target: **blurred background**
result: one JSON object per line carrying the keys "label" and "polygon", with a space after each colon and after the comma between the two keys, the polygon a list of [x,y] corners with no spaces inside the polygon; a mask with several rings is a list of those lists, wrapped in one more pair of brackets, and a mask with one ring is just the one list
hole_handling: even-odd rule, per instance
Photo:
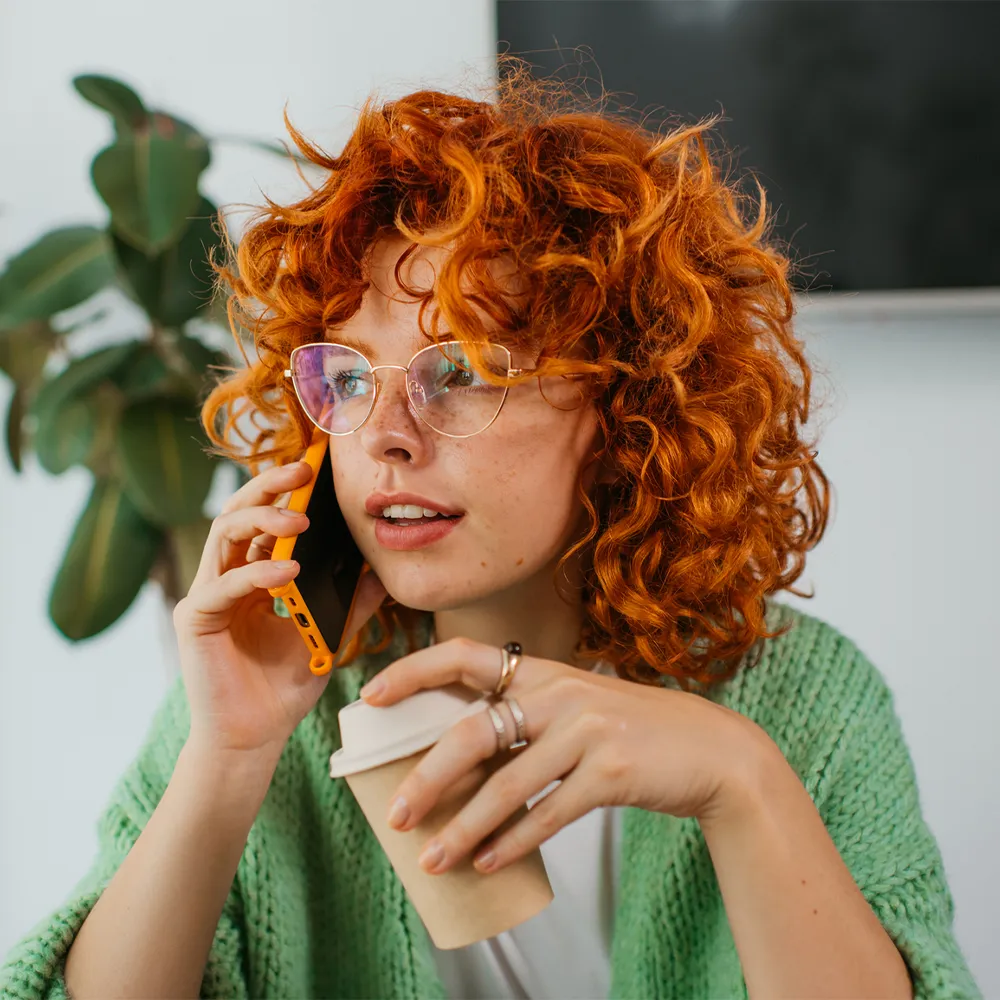
{"label": "blurred background", "polygon": [[[196,361],[219,360],[227,339],[209,305],[178,316],[168,294],[200,242],[165,215],[118,201],[125,183],[110,153],[91,179],[91,163],[107,147],[129,145],[139,115],[170,163],[189,163],[189,191],[172,191],[174,217],[205,218],[210,206],[222,206],[235,239],[248,204],[298,196],[305,189],[290,160],[265,147],[285,139],[282,112],[321,146],[339,151],[362,101],[373,88],[386,99],[425,86],[463,92],[492,75],[497,44],[550,71],[599,83],[649,125],[725,112],[718,136],[734,149],[734,170],[755,172],[778,211],[779,231],[807,271],[799,287],[798,329],[815,369],[821,463],[834,484],[833,522],[797,585],[816,597],[777,597],[831,623],[856,642],[888,679],[919,776],[924,814],[939,840],[956,905],[956,935],[986,996],[1000,996],[1000,966],[992,956],[992,900],[1000,886],[1000,816],[995,768],[1000,742],[991,714],[1000,692],[992,630],[998,594],[1000,437],[1000,82],[987,44],[997,38],[999,4],[991,2],[699,0],[447,0],[263,4],[177,0],[167,8],[99,0],[84,6],[10,0],[0,6],[0,206],[0,302],[0,405],[39,445],[0,459],[2,598],[0,602],[0,955],[62,900],[89,865],[96,847],[96,820],[178,668],[166,592],[181,590],[200,531],[238,481],[233,467],[185,460],[184,491],[167,507],[156,487],[162,468],[123,457],[123,486],[114,496],[100,442],[114,406],[128,405],[134,454],[155,452],[152,411],[197,393]],[[103,388],[84,399],[62,387],[45,390],[68,361],[96,356]],[[52,315],[11,286],[10,273],[40,272],[68,307]],[[100,261],[110,254],[129,264],[125,286],[102,278]],[[115,510],[119,534],[98,549],[104,510]],[[76,436],[44,438],[45,421],[55,412]],[[98,551],[116,572],[92,574]],[[115,78],[132,90],[119,92],[99,77]]]}

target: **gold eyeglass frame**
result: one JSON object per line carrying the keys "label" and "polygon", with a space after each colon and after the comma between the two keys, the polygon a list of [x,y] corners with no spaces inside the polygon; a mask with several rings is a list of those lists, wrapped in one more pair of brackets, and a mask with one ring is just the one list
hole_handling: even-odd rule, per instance
{"label": "gold eyeglass frame", "polygon": [[[358,426],[347,432],[334,432],[322,426],[311,414],[302,397],[294,371],[294,357],[298,351],[321,344],[333,346],[352,351],[362,357],[369,366],[372,376],[378,369],[397,369],[408,374],[416,358],[425,352],[454,344],[463,344],[458,339],[431,344],[417,351],[411,358],[407,366],[388,364],[373,366],[368,358],[355,348],[332,341],[321,341],[300,345],[293,349],[289,357],[290,367],[284,370],[283,374],[286,379],[291,379],[294,391],[300,407],[310,421],[321,430],[332,436],[347,436],[361,429],[374,411],[382,385],[382,379],[373,377],[375,388],[368,413]],[[487,425],[472,434],[461,435],[453,434],[439,430],[427,421],[416,408],[416,404],[410,392],[410,381],[407,377],[406,386],[406,394],[415,414],[424,424],[437,433],[453,438],[468,438],[481,433],[489,428],[499,415],[506,400],[509,386],[503,386],[503,395],[497,410]],[[512,359],[510,351],[505,345],[489,342],[490,346],[503,350],[507,358],[507,377],[523,374],[531,369],[515,368],[510,367]]]}

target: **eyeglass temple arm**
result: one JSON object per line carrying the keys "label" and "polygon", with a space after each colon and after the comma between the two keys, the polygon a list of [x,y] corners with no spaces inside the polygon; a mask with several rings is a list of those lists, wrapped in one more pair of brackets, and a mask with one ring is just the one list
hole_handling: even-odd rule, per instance
{"label": "eyeglass temple arm", "polygon": [[[506,374],[517,376],[522,374],[532,369],[510,368]],[[283,378],[289,378],[293,377],[293,373],[291,369],[285,369],[283,372]]]}

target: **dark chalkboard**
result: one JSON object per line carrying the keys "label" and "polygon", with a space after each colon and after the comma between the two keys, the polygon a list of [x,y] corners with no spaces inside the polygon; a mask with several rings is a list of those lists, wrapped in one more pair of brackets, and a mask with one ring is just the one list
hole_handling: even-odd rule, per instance
{"label": "dark chalkboard", "polygon": [[587,79],[586,90],[619,92],[608,110],[630,103],[629,115],[653,128],[667,120],[689,122],[722,109],[726,117],[715,134],[734,154],[739,173],[754,172],[778,208],[775,234],[790,243],[802,271],[797,286],[836,291],[1000,286],[1000,4],[991,0],[497,0],[498,51],[522,55],[544,76]]}

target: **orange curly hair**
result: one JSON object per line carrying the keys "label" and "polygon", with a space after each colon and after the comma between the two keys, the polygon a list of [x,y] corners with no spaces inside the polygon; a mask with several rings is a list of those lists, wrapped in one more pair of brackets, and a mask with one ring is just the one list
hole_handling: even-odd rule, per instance
{"label": "orange curly hair", "polygon": [[[359,309],[370,251],[378,237],[401,235],[415,244],[453,247],[432,292],[421,293],[420,328],[435,342],[441,315],[454,335],[476,346],[489,340],[540,351],[536,369],[524,377],[574,377],[597,402],[605,444],[620,479],[597,487],[595,502],[576,484],[590,524],[559,561],[583,555],[585,624],[576,652],[585,659],[610,658],[621,676],[650,683],[672,675],[684,690],[732,677],[750,648],[787,630],[765,631],[766,596],[791,586],[826,529],[830,486],[802,429],[809,416],[811,372],[793,328],[789,258],[770,244],[764,189],[755,221],[740,217],[743,196],[712,162],[703,135],[718,117],[659,134],[601,109],[571,107],[574,95],[558,81],[534,79],[523,61],[503,55],[499,81],[486,101],[426,90],[380,104],[370,95],[340,156],[325,154],[284,120],[302,156],[328,173],[322,185],[294,204],[261,207],[218,276],[230,289],[228,316],[241,351],[240,325],[252,331],[259,360],[217,385],[204,403],[202,421],[218,452],[251,467],[298,460],[313,431],[282,375],[293,347],[315,340]],[[344,660],[383,649],[401,626],[411,642],[420,612],[389,599],[376,614],[381,639],[375,644],[371,621],[354,638]],[[514,262],[528,292],[514,305],[485,267],[501,254]],[[487,330],[470,303],[476,302],[498,326]],[[437,303],[429,336],[422,318],[432,298]]]}

